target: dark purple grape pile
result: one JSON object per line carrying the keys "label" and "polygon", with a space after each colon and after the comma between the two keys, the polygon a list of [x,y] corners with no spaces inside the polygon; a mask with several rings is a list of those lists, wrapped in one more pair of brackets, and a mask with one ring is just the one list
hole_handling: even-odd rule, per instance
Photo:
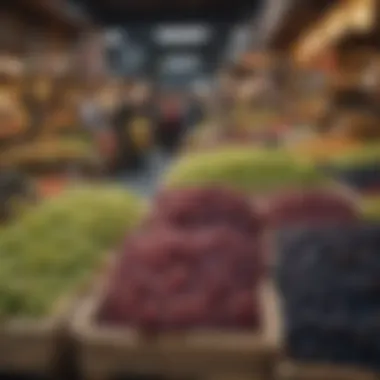
{"label": "dark purple grape pile", "polygon": [[380,369],[380,224],[367,224],[354,226],[324,227],[293,230],[280,233],[277,241],[279,254],[277,265],[276,281],[281,295],[287,348],[289,355],[296,359],[307,361],[329,362],[367,367]]}
{"label": "dark purple grape pile", "polygon": [[258,283],[262,273],[260,237],[255,233],[259,230],[259,217],[251,210],[251,206],[239,195],[223,190],[195,189],[163,194],[154,206],[154,216],[142,231],[128,238],[110,277],[108,292],[100,311],[100,319],[107,323],[127,325],[149,332],[201,328],[220,328],[231,329],[254,328],[259,325],[260,313],[258,302]]}
{"label": "dark purple grape pile", "polygon": [[269,222],[272,226],[281,228],[282,226],[310,224],[341,223],[353,222],[359,219],[359,212],[354,201],[343,196],[340,192],[329,189],[316,189],[304,191],[298,190],[289,192],[282,194],[274,199],[271,203],[269,211]]}

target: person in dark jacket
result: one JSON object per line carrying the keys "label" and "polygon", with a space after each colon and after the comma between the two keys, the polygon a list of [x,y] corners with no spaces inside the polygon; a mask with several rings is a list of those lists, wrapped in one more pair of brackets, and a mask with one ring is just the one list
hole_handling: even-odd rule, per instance
{"label": "person in dark jacket", "polygon": [[140,168],[144,163],[145,152],[138,139],[136,131],[145,130],[151,126],[141,125],[141,121],[149,122],[151,117],[149,107],[141,97],[139,88],[128,83],[124,89],[121,102],[114,115],[112,124],[114,129],[118,147],[118,167],[121,169],[129,169]]}

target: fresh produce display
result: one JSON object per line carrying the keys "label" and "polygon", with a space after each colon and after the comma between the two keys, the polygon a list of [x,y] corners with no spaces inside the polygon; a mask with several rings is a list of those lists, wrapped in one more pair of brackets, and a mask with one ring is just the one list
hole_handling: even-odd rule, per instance
{"label": "fresh produce display", "polygon": [[158,195],[150,213],[149,221],[153,226],[163,224],[173,225],[177,228],[190,229],[199,229],[211,226],[227,226],[248,234],[257,235],[263,228],[260,212],[254,209],[251,202],[236,191],[218,187],[209,187],[204,188],[191,188],[167,190]]}
{"label": "fresh produce display", "polygon": [[300,360],[371,367],[380,370],[379,324],[378,319],[380,310],[379,287],[380,262],[379,257],[380,228],[378,222],[369,222],[354,226],[321,227],[314,229],[301,229],[285,232],[279,236],[278,243],[279,255],[277,273],[277,282],[282,298],[282,307],[285,323],[285,337],[288,354],[294,358]]}
{"label": "fresh produce display", "polygon": [[125,234],[138,224],[144,208],[142,202],[135,196],[120,188],[103,186],[93,187],[75,188],[67,191],[60,196],[36,206],[13,223],[0,231],[0,316],[6,318],[21,317],[40,317],[49,314],[60,299],[73,291],[89,277],[105,258],[106,253],[117,245]]}
{"label": "fresh produce display", "polygon": [[326,137],[315,137],[289,145],[290,152],[296,155],[309,159],[314,162],[323,163],[338,156],[345,154],[360,147],[360,145],[356,140],[339,137]]}
{"label": "fresh produce display", "polygon": [[[259,224],[255,217],[249,215],[250,207],[240,208],[245,204],[243,200],[223,190],[198,189],[187,191],[184,195],[171,193],[160,199],[155,207],[157,212],[155,222],[128,239],[112,272],[104,301],[101,307],[99,317],[102,322],[107,323],[129,325],[149,332],[197,328],[224,328],[228,329],[253,328],[258,327],[260,315],[258,285],[262,274],[260,238],[251,231],[256,232]],[[220,199],[210,203],[210,208],[205,211],[205,200],[212,195]]]}
{"label": "fresh produce display", "polygon": [[221,149],[203,153],[190,154],[177,162],[167,174],[165,184],[169,187],[183,187],[203,184],[228,186],[251,192],[256,191],[262,192],[281,189],[285,187],[304,186],[312,186],[325,182],[326,178],[325,174],[311,163],[295,157],[281,149],[260,149],[247,146]]}
{"label": "fresh produce display", "polygon": [[317,188],[306,191],[298,190],[289,191],[273,198],[269,207],[269,221],[272,226],[277,227],[283,227],[287,228],[290,224],[294,226],[296,225],[313,224],[338,223],[353,222],[358,220],[360,216],[360,210],[355,198],[349,194],[344,194],[342,189]]}
{"label": "fresh produce display", "polygon": [[93,150],[90,144],[79,139],[48,138],[22,145],[18,145],[5,151],[0,154],[0,161],[3,166],[8,167],[26,167],[35,165],[54,164],[64,162],[80,162],[94,164],[99,164],[99,157]]}

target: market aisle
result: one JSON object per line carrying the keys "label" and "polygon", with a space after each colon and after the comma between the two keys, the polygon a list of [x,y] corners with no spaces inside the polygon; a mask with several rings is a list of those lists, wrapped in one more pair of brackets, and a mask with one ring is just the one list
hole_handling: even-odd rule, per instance
{"label": "market aisle", "polygon": [[118,175],[117,180],[121,181],[141,195],[149,197],[153,195],[159,184],[159,180],[164,172],[169,166],[173,159],[173,155],[157,150],[152,153],[148,158],[146,168],[135,172],[130,172],[123,174]]}

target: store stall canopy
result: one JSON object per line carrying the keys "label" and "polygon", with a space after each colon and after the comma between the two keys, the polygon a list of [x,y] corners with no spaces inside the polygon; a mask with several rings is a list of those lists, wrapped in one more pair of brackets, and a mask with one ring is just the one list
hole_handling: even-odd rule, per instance
{"label": "store stall canopy", "polygon": [[[277,50],[288,50],[296,39],[306,30],[318,20],[330,7],[339,0],[284,0],[283,2],[279,1],[274,1],[268,2],[268,6],[274,9],[281,3],[281,14],[276,14],[269,30],[266,31],[264,40],[267,47]],[[268,7],[267,11],[267,14],[276,13]]]}
{"label": "store stall canopy", "polygon": [[372,30],[376,22],[376,0],[349,0],[337,3],[327,11],[325,15],[319,20],[300,38],[294,48],[294,55],[296,59],[301,62],[311,61],[322,52],[334,46],[343,38],[351,34],[359,37],[368,35]]}

